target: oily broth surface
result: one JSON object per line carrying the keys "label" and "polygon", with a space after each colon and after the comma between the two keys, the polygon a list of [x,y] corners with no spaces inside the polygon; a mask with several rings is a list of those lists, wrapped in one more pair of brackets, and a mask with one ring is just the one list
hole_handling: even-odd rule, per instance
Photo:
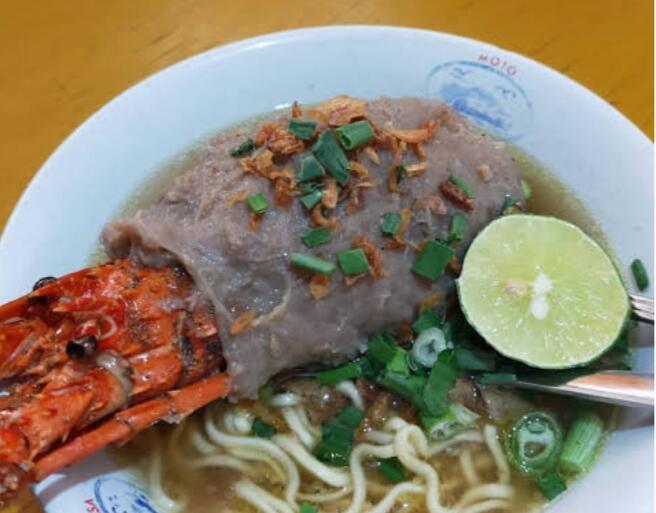
{"label": "oily broth surface", "polygon": [[[202,412],[196,412],[180,426],[158,426],[139,436],[124,447],[113,452],[122,465],[142,471],[156,450],[163,461],[163,481],[172,486],[174,495],[176,489],[185,491],[191,499],[184,511],[191,513],[238,511],[257,512],[254,508],[236,499],[231,489],[239,475],[236,471],[221,469],[190,470],[175,461],[186,451],[193,452],[188,439],[190,431],[202,422]],[[610,249],[601,229],[576,196],[547,169],[517,147],[506,144],[506,149],[514,158],[521,170],[522,176],[531,186],[533,194],[527,205],[527,210],[532,213],[553,215],[578,225],[608,250]],[[167,163],[147,178],[123,204],[114,217],[129,216],[158,199],[176,177],[202,160],[211,136],[202,140]],[[515,491],[511,513],[526,513],[540,509],[544,501],[533,483],[516,472],[512,473],[512,481]],[[457,464],[458,457],[455,453],[436,456],[432,462],[445,481],[444,498],[449,501],[449,495],[459,496],[466,484]],[[477,469],[483,481],[493,478],[494,468],[488,455],[481,451],[478,457],[474,444],[464,444],[472,451]],[[263,120],[278,116],[279,111],[258,116],[227,129],[228,131],[250,129],[259,125]],[[560,414],[572,409],[572,400],[548,398],[545,403]],[[89,263],[96,264],[106,260],[106,254],[99,243],[93,249]],[[410,504],[400,503],[393,511],[411,511]],[[373,471],[368,474],[374,480],[381,478]],[[279,496],[281,490],[274,487],[270,491]],[[334,511],[325,507],[322,511]]]}

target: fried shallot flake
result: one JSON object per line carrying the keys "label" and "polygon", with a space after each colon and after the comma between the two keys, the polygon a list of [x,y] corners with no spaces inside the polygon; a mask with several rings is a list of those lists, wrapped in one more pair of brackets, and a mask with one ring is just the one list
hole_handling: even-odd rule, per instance
{"label": "fried shallot flake", "polygon": [[364,148],[364,152],[372,163],[376,165],[380,165],[380,159],[377,152],[376,151],[372,146],[367,146]]}
{"label": "fried shallot flake", "polygon": [[440,196],[436,193],[431,193],[425,197],[425,203],[429,208],[432,213],[439,216],[447,214],[447,208],[444,202]]}
{"label": "fried shallot flake", "polygon": [[353,239],[352,248],[359,248],[363,250],[367,259],[370,269],[371,275],[376,279],[377,279],[385,275],[383,267],[383,262],[382,255],[378,247],[370,240],[361,235]]}
{"label": "fried shallot flake", "polygon": [[327,275],[318,274],[314,273],[312,277],[309,284],[310,294],[314,300],[319,300],[327,296],[330,290],[330,277]]}
{"label": "fried shallot flake", "polygon": [[232,324],[229,329],[229,335],[236,335],[244,332],[251,327],[252,323],[256,316],[256,312],[253,310],[248,310],[238,316]]}
{"label": "fried shallot flake", "polygon": [[246,190],[241,190],[231,195],[226,199],[226,203],[228,207],[233,207],[237,203],[244,202],[250,193]]}
{"label": "fried shallot flake", "polygon": [[325,216],[323,212],[323,207],[320,203],[314,207],[311,212],[311,218],[314,225],[324,227],[330,229],[335,228],[338,224],[338,220],[336,216],[332,214],[328,217]]}
{"label": "fried shallot flake", "polygon": [[291,113],[291,117],[294,119],[299,119],[303,117],[303,114],[300,105],[297,101],[294,101],[292,105]]}
{"label": "fried shallot flake", "polygon": [[296,189],[296,180],[293,172],[290,168],[286,168],[280,171],[274,171],[269,174],[269,178],[274,181],[274,199],[279,206],[289,206],[294,198],[298,193]]}
{"label": "fried shallot flake", "polygon": [[403,249],[407,243],[404,237],[409,226],[413,215],[411,209],[405,208],[399,212],[401,216],[401,220],[397,229],[392,238],[385,239],[385,248],[393,250],[399,249]]}
{"label": "fried shallot flake", "polygon": [[420,129],[401,130],[388,126],[386,128],[391,135],[403,142],[410,144],[418,144],[432,139],[435,135],[440,124],[436,120],[432,119],[423,123]]}
{"label": "fried shallot flake", "polygon": [[426,310],[432,309],[440,303],[443,297],[441,292],[437,291],[426,296],[421,302],[419,306],[419,311],[420,313]]}
{"label": "fried shallot flake", "polygon": [[285,156],[291,155],[303,151],[305,147],[303,141],[299,140],[284,127],[279,121],[265,122],[260,128],[254,139],[257,146],[265,146],[276,155]]}
{"label": "fried shallot flake", "polygon": [[412,145],[413,150],[418,159],[424,160],[428,157],[423,146],[421,143],[417,143]]}
{"label": "fried shallot flake", "polygon": [[416,177],[422,175],[424,171],[428,168],[428,161],[423,161],[418,163],[407,165],[405,167],[408,177]]}
{"label": "fried shallot flake", "polygon": [[262,220],[263,216],[259,214],[252,212],[251,214],[250,212],[249,223],[249,228],[254,231],[258,230]]}
{"label": "fried shallot flake", "polygon": [[349,161],[349,167],[356,177],[360,179],[365,179],[369,178],[369,170],[361,163],[357,161]]}
{"label": "fried shallot flake", "polygon": [[268,150],[264,150],[253,157],[243,158],[238,161],[244,171],[263,176],[268,178],[268,174],[273,168],[273,153]]}
{"label": "fried shallot flake", "polygon": [[329,209],[334,209],[337,204],[338,194],[337,181],[333,178],[329,178],[324,181],[324,187],[321,200],[321,205]]}
{"label": "fried shallot flake", "polygon": [[485,183],[489,182],[492,178],[493,177],[492,172],[488,164],[482,164],[476,167],[476,171],[481,181]]}
{"label": "fried shallot flake", "polygon": [[333,127],[347,124],[354,120],[366,117],[366,112],[367,102],[343,95],[340,95],[320,104],[315,110],[318,118],[325,123]]}
{"label": "fried shallot flake", "polygon": [[450,180],[446,180],[440,183],[439,188],[443,195],[452,202],[458,206],[468,211],[472,211],[474,208],[474,200],[468,196],[466,192],[456,185]]}
{"label": "fried shallot flake", "polygon": [[448,264],[448,268],[450,272],[452,272],[454,275],[459,276],[461,272],[462,268],[462,267],[455,254],[453,254]]}

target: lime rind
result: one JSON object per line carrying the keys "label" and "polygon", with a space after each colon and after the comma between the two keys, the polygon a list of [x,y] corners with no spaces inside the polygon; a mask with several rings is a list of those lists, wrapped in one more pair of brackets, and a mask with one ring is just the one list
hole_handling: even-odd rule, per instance
{"label": "lime rind", "polygon": [[619,274],[612,260],[596,242],[576,226],[553,217],[517,214],[496,219],[479,233],[466,254],[461,275],[457,282],[461,307],[468,321],[488,343],[503,355],[535,367],[549,369],[569,368],[584,365],[599,357],[613,345],[624,327],[629,311],[629,299]]}

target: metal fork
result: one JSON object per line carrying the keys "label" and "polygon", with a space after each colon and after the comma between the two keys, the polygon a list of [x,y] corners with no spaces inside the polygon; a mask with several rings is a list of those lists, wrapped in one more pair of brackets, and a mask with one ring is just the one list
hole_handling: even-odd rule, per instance
{"label": "metal fork", "polygon": [[652,324],[654,324],[654,303],[653,299],[633,294],[629,294],[632,310],[632,315],[634,319]]}

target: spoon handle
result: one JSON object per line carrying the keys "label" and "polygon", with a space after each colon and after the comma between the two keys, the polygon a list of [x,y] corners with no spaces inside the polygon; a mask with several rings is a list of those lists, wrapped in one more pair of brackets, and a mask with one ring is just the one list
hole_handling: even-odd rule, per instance
{"label": "spoon handle", "polygon": [[512,384],[517,387],[537,390],[552,393],[575,396],[591,400],[627,406],[654,406],[654,376],[650,374],[641,374],[619,371],[604,371],[582,376],[557,385],[550,385],[528,380],[518,380]]}

